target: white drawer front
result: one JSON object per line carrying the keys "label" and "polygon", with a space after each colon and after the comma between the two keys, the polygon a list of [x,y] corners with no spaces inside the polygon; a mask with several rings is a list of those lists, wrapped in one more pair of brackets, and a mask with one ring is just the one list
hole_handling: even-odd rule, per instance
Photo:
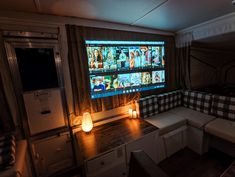
{"label": "white drawer front", "polygon": [[[125,168],[125,155],[124,147],[120,147],[118,148],[105,154],[99,156],[93,159],[87,161],[86,164],[87,168],[87,172],[88,176],[99,176],[98,174],[102,175],[103,174],[107,173],[110,169],[114,169],[114,172],[116,167],[117,169],[118,165],[120,169],[120,164],[123,164],[123,167],[121,168]],[[125,169],[121,170],[125,173]]]}
{"label": "white drawer front", "polygon": [[45,140],[41,140],[32,144],[34,154],[36,169],[39,176],[47,176],[55,172],[66,168],[73,165],[73,159],[72,146],[68,134],[67,134],[56,137],[53,137]]}

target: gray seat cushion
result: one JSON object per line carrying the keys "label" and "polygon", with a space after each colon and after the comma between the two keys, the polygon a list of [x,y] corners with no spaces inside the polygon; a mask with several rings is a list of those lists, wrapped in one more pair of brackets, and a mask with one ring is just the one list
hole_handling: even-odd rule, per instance
{"label": "gray seat cushion", "polygon": [[165,113],[157,114],[157,115],[144,119],[148,122],[159,128],[159,135],[162,135],[172,131],[182,126],[186,125],[187,121],[186,119],[182,117],[175,114],[174,114],[167,112],[163,112]]}
{"label": "gray seat cushion", "polygon": [[183,119],[187,119],[189,125],[190,125],[197,128],[202,129],[203,129],[206,124],[215,119],[215,117],[207,114],[202,113],[198,111],[193,110],[188,108],[182,107],[179,107],[169,110],[169,113],[171,113],[179,116],[185,118]]}
{"label": "gray seat cushion", "polygon": [[205,126],[205,131],[208,133],[223,139],[229,141],[233,143],[235,143],[235,122],[233,121],[228,120],[224,119],[217,118],[209,123]]}

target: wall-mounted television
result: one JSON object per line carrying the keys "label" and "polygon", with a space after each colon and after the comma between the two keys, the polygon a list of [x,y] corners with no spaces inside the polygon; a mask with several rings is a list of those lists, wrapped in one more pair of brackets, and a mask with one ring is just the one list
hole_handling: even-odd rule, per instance
{"label": "wall-mounted television", "polygon": [[165,41],[108,41],[86,40],[86,48],[88,59],[88,63],[90,82],[91,98],[93,99],[121,94],[125,94],[150,90],[155,89],[164,88],[166,84],[165,81]]}

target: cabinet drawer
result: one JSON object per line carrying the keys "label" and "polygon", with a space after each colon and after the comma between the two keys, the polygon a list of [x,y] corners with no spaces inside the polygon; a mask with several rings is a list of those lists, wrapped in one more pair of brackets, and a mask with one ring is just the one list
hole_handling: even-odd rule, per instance
{"label": "cabinet drawer", "polygon": [[89,160],[86,162],[87,170],[87,174],[98,173],[103,172],[115,167],[116,166],[118,166],[118,164],[125,164],[125,154],[124,147],[120,147],[112,151],[99,156],[93,159]]}
{"label": "cabinet drawer", "polygon": [[54,172],[62,170],[68,167],[73,165],[73,159],[72,146],[70,140],[70,138],[68,134],[64,134],[64,135],[53,137],[35,142],[32,144],[32,148],[34,152],[34,160],[38,176],[47,176],[54,173]]}
{"label": "cabinet drawer", "polygon": [[115,160],[115,151],[111,151],[113,152],[110,152],[106,154],[96,158],[92,160],[89,160],[87,163],[87,167],[88,173],[92,173],[92,172],[106,168],[108,168]]}

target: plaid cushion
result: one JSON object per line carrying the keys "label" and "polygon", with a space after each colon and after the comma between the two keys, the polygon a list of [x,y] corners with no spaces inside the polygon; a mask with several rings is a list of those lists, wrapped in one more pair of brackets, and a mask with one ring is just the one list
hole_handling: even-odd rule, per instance
{"label": "plaid cushion", "polygon": [[195,91],[190,91],[188,90],[183,92],[183,105],[186,107],[193,109],[197,111],[199,111],[203,113],[209,114],[210,112],[212,99],[212,95],[211,94]]}
{"label": "plaid cushion", "polygon": [[212,104],[211,112],[214,116],[235,121],[235,97],[230,97],[215,95],[213,95]]}
{"label": "plaid cushion", "polygon": [[159,109],[159,112],[163,112],[173,108],[181,105],[182,103],[182,91],[180,90],[176,90],[178,91],[174,91],[158,95],[157,97]]}
{"label": "plaid cushion", "polygon": [[158,113],[158,112],[157,96],[156,95],[152,95],[147,97],[141,98],[139,99],[141,100],[136,101],[136,108],[138,113],[140,117],[141,118],[145,118],[151,116],[152,116]]}
{"label": "plaid cushion", "polygon": [[15,137],[11,135],[12,136],[4,136],[0,137],[0,170],[4,170],[14,165],[15,161]]}

